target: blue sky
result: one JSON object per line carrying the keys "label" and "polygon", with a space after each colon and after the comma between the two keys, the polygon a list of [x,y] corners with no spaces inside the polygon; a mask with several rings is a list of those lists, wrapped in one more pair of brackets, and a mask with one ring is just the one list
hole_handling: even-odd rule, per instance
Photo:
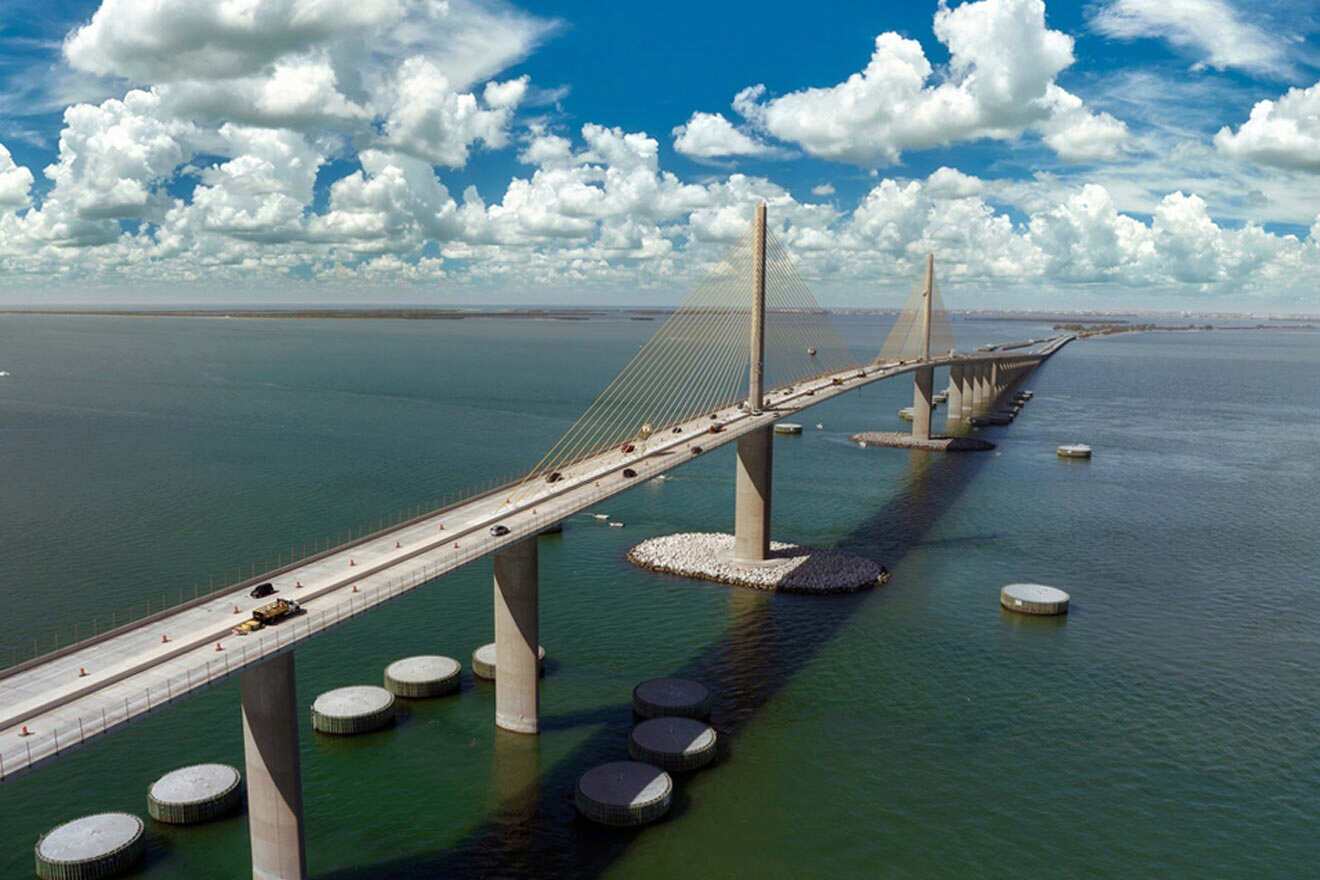
{"label": "blue sky", "polygon": [[0,64],[0,300],[33,304],[81,302],[668,303],[679,300],[732,242],[761,198],[813,291],[829,305],[897,305],[933,250],[950,303],[971,307],[1230,309],[1319,312],[1320,234],[1315,196],[1320,174],[1320,11],[1295,0],[1098,0],[1087,4],[1017,0],[902,4],[667,3],[663,8],[589,3],[491,3],[474,0],[232,0],[224,5],[172,0],[5,4]]}

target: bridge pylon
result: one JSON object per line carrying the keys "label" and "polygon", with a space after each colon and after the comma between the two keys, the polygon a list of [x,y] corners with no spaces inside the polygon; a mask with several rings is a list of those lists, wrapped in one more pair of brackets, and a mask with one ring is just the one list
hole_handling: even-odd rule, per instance
{"label": "bridge pylon", "polygon": [[[925,366],[914,371],[913,423],[912,436],[919,440],[929,440],[931,435],[931,421],[934,367]],[[931,329],[934,293],[934,254],[927,254],[925,282],[923,292],[921,312],[921,360],[925,362],[930,360]]]}
{"label": "bridge pylon", "polygon": [[[768,425],[738,438],[735,480],[735,528],[734,557],[740,561],[762,561],[769,558],[773,456],[773,427]],[[753,252],[754,272],[751,319],[748,410],[758,413],[766,404],[763,387],[766,284],[766,204],[761,202],[756,208]]]}

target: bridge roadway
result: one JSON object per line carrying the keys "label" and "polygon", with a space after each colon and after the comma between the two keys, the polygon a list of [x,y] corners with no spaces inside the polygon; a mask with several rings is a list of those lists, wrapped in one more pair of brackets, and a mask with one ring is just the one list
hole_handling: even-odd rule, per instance
{"label": "bridge roadway", "polygon": [[[988,353],[852,368],[771,391],[765,412],[753,414],[734,406],[690,420],[653,437],[630,455],[613,449],[577,463],[554,485],[540,481],[516,499],[508,486],[320,554],[260,578],[275,583],[276,596],[298,600],[305,612],[246,636],[233,635],[231,628],[274,597],[254,601],[248,594],[251,581],[0,672],[0,780],[5,780],[276,653],[536,532],[690,460],[693,444],[709,450],[846,392],[927,366],[1044,359],[1072,338],[1066,335],[1030,352]],[[498,537],[489,532],[494,524],[507,525],[509,533]],[[634,479],[620,475],[627,466],[637,471]],[[721,425],[721,433],[709,433],[711,424]]]}

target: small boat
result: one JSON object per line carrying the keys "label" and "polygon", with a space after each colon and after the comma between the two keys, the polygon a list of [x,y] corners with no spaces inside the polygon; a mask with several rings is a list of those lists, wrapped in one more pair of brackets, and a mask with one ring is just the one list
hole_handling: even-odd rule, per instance
{"label": "small boat", "polygon": [[905,407],[898,410],[898,416],[901,420],[909,422],[914,421],[914,407]]}
{"label": "small boat", "polygon": [[775,434],[794,435],[798,435],[802,433],[802,425],[794,423],[785,422],[775,423],[773,430]]}
{"label": "small boat", "polygon": [[592,514],[593,518],[604,521],[608,519],[608,514],[602,514],[596,513],[598,514]]}
{"label": "small boat", "polygon": [[948,392],[938,392],[933,395],[932,401],[937,404],[946,402],[948,398]]}
{"label": "small boat", "polygon": [[807,354],[810,356],[816,356],[817,352],[816,348],[812,347],[807,347]]}
{"label": "small boat", "polygon": [[1068,444],[1057,447],[1057,455],[1062,458],[1083,459],[1090,459],[1092,454],[1092,450],[1090,446],[1083,444]]}
{"label": "small boat", "polygon": [[823,430],[823,424],[818,422],[816,426],[817,430]]}
{"label": "small boat", "polygon": [[616,521],[609,522],[609,527],[614,528],[624,528],[624,523]]}

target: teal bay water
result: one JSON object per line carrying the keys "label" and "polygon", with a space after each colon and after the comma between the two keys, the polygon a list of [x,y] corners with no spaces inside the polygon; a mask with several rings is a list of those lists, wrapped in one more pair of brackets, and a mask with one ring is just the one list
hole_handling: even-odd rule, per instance
{"label": "teal bay water", "polygon": [[[436,877],[1304,877],[1320,860],[1320,695],[1315,668],[1320,632],[1315,524],[1320,518],[1320,348],[1309,331],[1135,334],[1070,344],[1029,381],[1037,394],[1014,425],[985,431],[998,451],[960,457],[855,447],[850,432],[895,427],[911,383],[885,382],[809,410],[805,435],[776,439],[775,537],[844,548],[884,562],[895,574],[888,587],[846,597],[774,596],[639,572],[622,559],[631,543],[670,531],[730,528],[733,453],[723,449],[609,502],[620,531],[581,516],[541,543],[542,639],[552,659],[542,693],[543,735],[532,739],[493,730],[493,689],[466,676],[460,697],[409,704],[393,729],[343,740],[301,731],[310,872],[334,880]],[[614,315],[588,320],[322,321],[0,316],[0,448],[0,589],[6,609],[0,663],[69,638],[69,627],[191,593],[195,585],[532,464],[658,325]],[[0,787],[0,877],[30,877],[35,838],[67,818],[112,808],[145,815],[145,787],[168,769],[205,760],[243,764],[236,680],[230,680]],[[664,673],[699,676],[719,694],[713,722],[727,736],[718,764],[680,782],[672,815],[644,831],[605,831],[576,818],[571,802],[575,777],[593,764],[625,757],[632,685]],[[468,657],[491,633],[490,563],[479,562],[297,648],[299,700],[343,684],[378,683],[388,661],[419,652]],[[145,878],[239,878],[248,874],[245,817],[199,827],[150,826]],[[1074,595],[1067,619],[1027,620],[998,610],[998,588],[1017,579],[1056,584]],[[1048,325],[966,319],[954,322],[961,345],[1046,335]],[[877,351],[889,320],[853,317],[836,323],[855,352]],[[1054,447],[1075,440],[1093,445],[1092,462],[1058,461]]]}

